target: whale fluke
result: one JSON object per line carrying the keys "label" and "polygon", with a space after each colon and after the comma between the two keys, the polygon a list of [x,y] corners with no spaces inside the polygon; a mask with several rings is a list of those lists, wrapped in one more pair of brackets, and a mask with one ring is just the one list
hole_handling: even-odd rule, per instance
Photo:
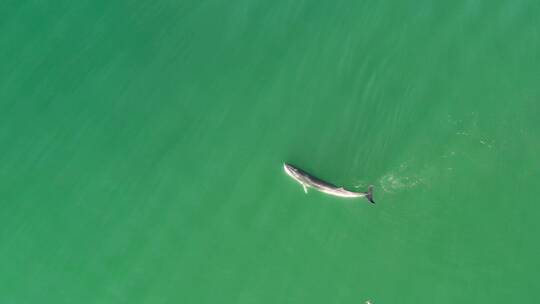
{"label": "whale fluke", "polygon": [[373,198],[373,187],[371,184],[368,188],[368,192],[366,193],[366,197],[368,200],[370,202],[374,204],[375,204],[375,202]]}

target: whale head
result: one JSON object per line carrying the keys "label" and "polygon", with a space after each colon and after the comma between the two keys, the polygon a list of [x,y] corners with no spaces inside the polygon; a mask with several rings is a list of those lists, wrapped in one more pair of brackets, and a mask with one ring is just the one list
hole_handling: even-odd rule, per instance
{"label": "whale head", "polygon": [[297,168],[296,168],[293,166],[286,163],[283,164],[284,170],[289,176],[290,176],[294,178],[299,178],[301,174],[300,173]]}

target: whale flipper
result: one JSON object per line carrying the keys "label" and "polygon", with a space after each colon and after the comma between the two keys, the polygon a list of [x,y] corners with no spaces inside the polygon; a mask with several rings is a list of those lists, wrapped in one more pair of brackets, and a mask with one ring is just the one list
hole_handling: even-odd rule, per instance
{"label": "whale flipper", "polygon": [[306,185],[303,185],[304,192],[307,194],[307,189]]}

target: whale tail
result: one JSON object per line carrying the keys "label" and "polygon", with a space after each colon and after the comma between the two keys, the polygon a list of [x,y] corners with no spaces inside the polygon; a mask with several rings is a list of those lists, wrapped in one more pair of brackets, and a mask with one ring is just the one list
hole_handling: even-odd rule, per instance
{"label": "whale tail", "polygon": [[368,188],[368,192],[364,193],[366,194],[365,196],[368,200],[370,202],[374,204],[375,204],[375,202],[373,198],[373,187],[371,184]]}

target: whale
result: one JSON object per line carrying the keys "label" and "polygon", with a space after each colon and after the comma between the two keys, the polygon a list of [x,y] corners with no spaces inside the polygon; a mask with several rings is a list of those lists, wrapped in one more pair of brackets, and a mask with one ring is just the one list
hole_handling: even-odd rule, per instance
{"label": "whale", "polygon": [[312,188],[318,191],[331,195],[338,197],[345,198],[355,198],[362,197],[366,198],[369,202],[375,204],[373,197],[373,187],[374,186],[370,185],[367,192],[356,192],[347,190],[342,187],[339,187],[323,180],[293,165],[284,162],[283,166],[285,173],[302,185],[305,193],[307,194],[308,188]]}

